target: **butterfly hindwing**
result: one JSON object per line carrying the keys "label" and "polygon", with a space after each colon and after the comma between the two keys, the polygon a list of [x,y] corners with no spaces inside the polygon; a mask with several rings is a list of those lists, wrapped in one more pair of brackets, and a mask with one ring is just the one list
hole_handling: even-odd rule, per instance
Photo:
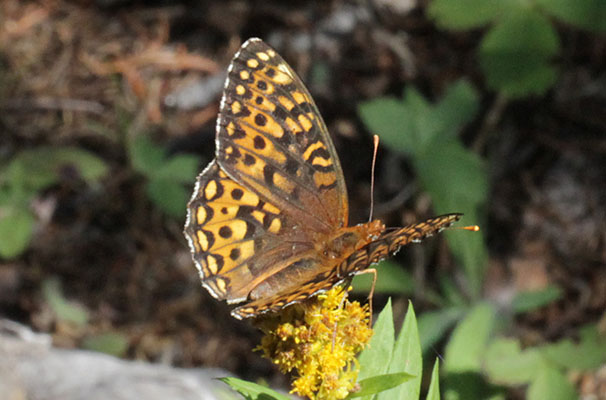
{"label": "butterfly hindwing", "polygon": [[293,229],[295,224],[273,204],[263,201],[258,195],[227,176],[214,160],[199,176],[194,193],[188,207],[188,215],[185,227],[185,233],[190,245],[195,263],[198,268],[203,284],[214,297],[232,302],[240,302],[246,300],[255,280],[260,280],[275,273],[286,266],[311,248],[303,243],[294,246],[288,241],[304,241],[297,236],[298,229]]}

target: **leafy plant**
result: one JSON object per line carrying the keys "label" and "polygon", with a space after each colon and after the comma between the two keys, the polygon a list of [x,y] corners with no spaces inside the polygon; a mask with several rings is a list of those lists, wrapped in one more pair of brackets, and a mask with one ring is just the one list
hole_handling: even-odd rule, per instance
{"label": "leafy plant", "polygon": [[528,385],[527,399],[575,399],[576,395],[573,386],[566,378],[565,372],[573,370],[582,371],[598,367],[606,362],[606,337],[599,334],[595,326],[588,326],[581,330],[579,344],[574,344],[568,338],[556,343],[522,349],[519,340],[498,336],[499,327],[496,307],[482,302],[477,304],[471,309],[454,330],[446,348],[444,371],[446,375],[444,395],[446,399],[464,399],[503,398],[502,391],[497,385]]}
{"label": "leafy plant", "polygon": [[[359,355],[359,382],[360,390],[350,394],[347,398],[360,398],[368,400],[396,399],[407,400],[416,400],[420,398],[420,390],[422,371],[422,363],[421,350],[415,314],[411,304],[399,333],[396,339],[391,305],[389,301],[386,306],[379,315],[374,326],[375,333],[368,347]],[[260,385],[234,378],[221,379],[247,399],[269,400],[271,399],[282,400],[289,399],[286,396]],[[440,400],[439,387],[438,360],[433,369],[427,400]]]}
{"label": "leafy plant", "polygon": [[164,212],[174,217],[184,217],[186,206],[190,194],[184,185],[190,185],[195,179],[199,162],[198,157],[191,155],[180,155],[169,157],[163,148],[155,144],[146,135],[139,135],[129,142],[128,147],[131,163],[134,169],[146,178],[145,190],[149,199]]}
{"label": "leafy plant", "polygon": [[[478,95],[468,83],[461,81],[452,85],[437,104],[431,104],[414,89],[405,89],[402,100],[389,97],[380,98],[360,104],[359,115],[370,130],[378,134],[387,146],[410,157],[422,187],[431,195],[436,213],[463,212],[467,221],[480,221],[479,209],[486,201],[488,189],[487,176],[483,161],[474,153],[464,148],[456,136],[462,127],[474,117],[478,108]],[[446,235],[452,251],[466,269],[467,284],[472,298],[479,298],[486,253],[481,234],[463,235],[458,234]]]}
{"label": "leafy plant", "polygon": [[486,78],[486,85],[510,98],[542,94],[554,84],[557,78],[557,69],[553,61],[560,51],[560,45],[557,33],[550,18],[555,18],[579,28],[597,32],[606,32],[606,2],[599,0],[537,0],[521,1],[499,0],[435,0],[430,3],[428,11],[429,16],[434,19],[439,27],[456,31],[475,29],[490,25],[479,46],[478,53],[481,68]]}
{"label": "leafy plant", "polygon": [[104,161],[87,151],[72,147],[39,147],[34,149],[22,151],[13,157],[0,171],[0,257],[7,258],[13,258],[21,254],[27,247],[32,237],[35,224],[35,217],[30,208],[31,201],[43,190],[60,182],[61,172],[71,167],[89,184],[93,184],[107,174],[107,167]]}

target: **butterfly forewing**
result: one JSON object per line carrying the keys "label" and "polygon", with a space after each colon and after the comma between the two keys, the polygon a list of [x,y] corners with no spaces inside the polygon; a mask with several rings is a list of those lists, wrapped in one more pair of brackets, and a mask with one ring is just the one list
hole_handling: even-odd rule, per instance
{"label": "butterfly forewing", "polygon": [[342,172],[335,150],[326,127],[310,95],[296,74],[278,54],[259,39],[250,39],[241,48],[230,65],[217,125],[217,161],[227,174],[298,220],[306,222],[300,227],[309,232],[330,232],[347,225],[348,211],[347,195]]}

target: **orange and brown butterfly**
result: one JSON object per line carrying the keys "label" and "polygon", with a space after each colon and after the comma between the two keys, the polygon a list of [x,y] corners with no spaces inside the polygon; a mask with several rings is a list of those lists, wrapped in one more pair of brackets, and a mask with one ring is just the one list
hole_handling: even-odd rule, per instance
{"label": "orange and brown butterfly", "polygon": [[379,219],[355,226],[348,226],[348,200],[344,178],[336,151],[324,122],[313,100],[301,80],[289,65],[270,47],[260,39],[252,38],[244,43],[229,65],[216,126],[216,157],[199,176],[190,202],[184,231],[203,285],[214,297],[232,304],[244,303],[232,311],[232,315],[239,319],[277,310],[315,295],[343,282],[411,242],[417,242],[441,230],[461,218],[459,213],[440,216],[423,222],[388,231]]}

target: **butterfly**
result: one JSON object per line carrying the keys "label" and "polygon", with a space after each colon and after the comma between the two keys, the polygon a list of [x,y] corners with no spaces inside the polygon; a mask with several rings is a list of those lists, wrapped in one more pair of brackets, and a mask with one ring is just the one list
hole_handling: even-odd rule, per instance
{"label": "butterfly", "polygon": [[258,38],[251,38],[243,44],[229,65],[216,125],[216,157],[199,175],[189,204],[184,231],[203,285],[217,299],[240,305],[231,312],[238,319],[257,316],[304,300],[346,281],[411,242],[418,242],[457,221],[461,215],[457,213],[440,216],[394,230],[387,230],[380,219],[354,226],[348,226],[348,197],[340,162],[326,126],[310,94],[299,77],[278,53]]}

